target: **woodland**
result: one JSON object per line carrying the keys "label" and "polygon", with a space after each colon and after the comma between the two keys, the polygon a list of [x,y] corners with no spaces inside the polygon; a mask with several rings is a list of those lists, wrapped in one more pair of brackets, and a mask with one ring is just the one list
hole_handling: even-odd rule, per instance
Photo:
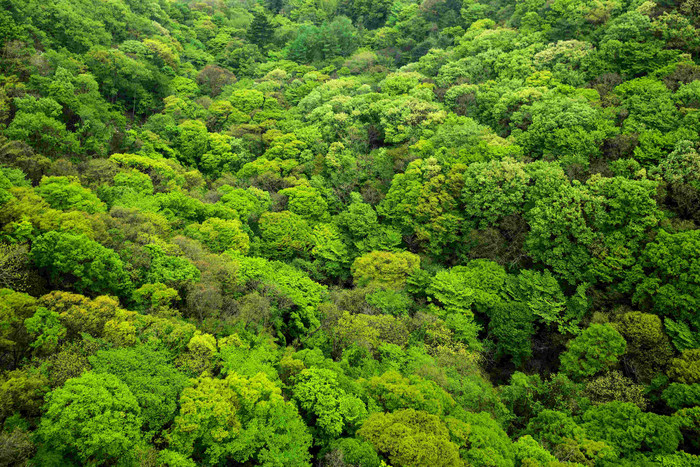
{"label": "woodland", "polygon": [[0,466],[532,467],[595,466],[700,466],[700,0],[0,0]]}

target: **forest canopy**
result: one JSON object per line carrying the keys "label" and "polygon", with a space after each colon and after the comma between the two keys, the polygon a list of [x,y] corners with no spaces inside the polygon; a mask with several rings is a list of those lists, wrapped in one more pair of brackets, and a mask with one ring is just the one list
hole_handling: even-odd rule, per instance
{"label": "forest canopy", "polygon": [[691,0],[0,0],[0,466],[122,466],[413,467],[698,466],[700,457],[700,2]]}

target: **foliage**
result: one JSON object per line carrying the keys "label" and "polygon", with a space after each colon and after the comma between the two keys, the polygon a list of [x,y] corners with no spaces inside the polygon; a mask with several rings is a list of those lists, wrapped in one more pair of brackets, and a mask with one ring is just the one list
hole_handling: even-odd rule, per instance
{"label": "foliage", "polygon": [[193,237],[198,239],[209,248],[212,252],[221,253],[229,249],[245,254],[249,249],[249,237],[242,229],[242,223],[237,219],[227,220],[211,217],[198,226],[192,225],[187,227]]}
{"label": "foliage", "polygon": [[497,355],[509,355],[517,366],[522,365],[532,354],[531,339],[534,334],[534,328],[533,326],[534,316],[526,304],[518,302],[502,302],[495,306],[492,312],[489,327],[489,333],[497,340]]}
{"label": "foliage", "polygon": [[697,315],[691,311],[695,306],[696,290],[698,286],[696,269],[698,265],[696,245],[700,239],[698,232],[694,230],[676,233],[669,233],[664,230],[660,230],[655,240],[646,247],[643,254],[643,265],[649,269],[649,273],[644,278],[637,287],[634,297],[637,301],[648,301],[657,313],[688,322],[698,328]]}
{"label": "foliage", "polygon": [[387,457],[391,464],[400,465],[426,465],[449,466],[462,465],[464,461],[460,459],[458,446],[451,439],[449,430],[439,418],[426,412],[408,409],[386,414],[380,412],[372,414],[359,431],[358,435],[372,444],[378,452]]}
{"label": "foliage", "polygon": [[298,403],[301,410],[314,421],[310,425],[317,427],[319,438],[335,438],[361,424],[367,413],[364,403],[355,396],[346,393],[338,384],[336,375],[332,371],[323,369],[304,369],[295,377],[292,391],[294,398]]}
{"label": "foliage", "polygon": [[171,421],[177,408],[176,404],[179,393],[186,385],[186,378],[169,363],[166,354],[144,347],[136,347],[99,351],[88,359],[94,371],[99,374],[110,374],[116,376],[127,385],[139,404],[145,429],[154,433]]}
{"label": "foliage", "polygon": [[105,293],[111,293],[117,295],[125,294],[130,288],[131,284],[122,261],[114,251],[88,238],[84,235],[76,235],[52,231],[37,238],[31,250],[31,255],[37,267],[46,269],[52,281],[57,284],[73,284],[72,288],[80,292],[88,291],[96,294]]}
{"label": "foliage", "polygon": [[78,378],[68,380],[64,386],[52,392],[48,398],[45,412],[37,432],[41,445],[37,455],[38,459],[64,458],[68,461],[105,463],[112,462],[128,465],[134,460],[141,440],[140,429],[142,423],[141,412],[137,400],[126,385],[113,375],[88,372]]}
{"label": "foliage", "polygon": [[274,465],[279,462],[297,466],[308,465],[311,438],[294,405],[284,400],[279,389],[262,374],[247,378],[232,373],[224,379],[213,379],[207,376],[200,376],[192,387],[184,389],[180,397],[181,414],[176,417],[169,437],[172,448],[188,456],[212,464],[229,461],[238,462],[254,461],[266,465]]}
{"label": "foliage", "polygon": [[640,408],[633,404],[625,402],[614,401],[589,409],[583,416],[583,427],[589,435],[595,439],[601,439],[611,444],[623,455],[630,455],[645,446],[650,450],[661,453],[673,453],[681,439],[680,431],[675,423],[666,417],[650,413],[643,413]]}
{"label": "foliage", "polygon": [[353,276],[357,284],[362,285],[377,285],[386,287],[392,289],[398,289],[404,286],[407,277],[418,270],[420,266],[420,259],[417,255],[407,252],[394,253],[388,252],[373,251],[357,258],[352,265]]}
{"label": "foliage", "polygon": [[592,376],[615,365],[619,357],[625,352],[626,343],[623,337],[612,326],[605,324],[593,324],[568,343],[568,350],[561,355],[561,365],[562,371],[571,376],[578,379]]}
{"label": "foliage", "polygon": [[272,0],[230,1],[104,0],[0,0],[0,465],[111,465],[420,466],[697,465],[700,395],[700,253],[700,26],[698,1],[539,0],[507,1]]}

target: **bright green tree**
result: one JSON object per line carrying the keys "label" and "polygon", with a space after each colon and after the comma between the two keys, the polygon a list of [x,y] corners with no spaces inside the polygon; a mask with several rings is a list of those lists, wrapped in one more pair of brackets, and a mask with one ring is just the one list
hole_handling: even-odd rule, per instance
{"label": "bright green tree", "polygon": [[608,324],[592,324],[579,335],[568,343],[567,351],[561,354],[561,370],[573,378],[580,379],[592,376],[600,372],[611,368],[616,365],[620,356],[624,354],[626,347],[626,341],[615,328]]}
{"label": "bright green tree", "polygon": [[326,201],[316,189],[310,186],[302,185],[284,189],[277,192],[288,197],[288,209],[292,212],[311,222],[316,222],[328,219],[328,209]]}
{"label": "bright green tree", "polygon": [[38,192],[53,208],[63,210],[75,210],[84,211],[89,213],[102,212],[106,210],[105,205],[101,202],[97,196],[88,189],[81,186],[77,180],[66,177],[44,177],[41,182],[38,188]]}
{"label": "bright green tree", "polygon": [[94,372],[101,374],[110,374],[116,376],[125,383],[138,402],[140,407],[145,429],[152,435],[156,433],[174,418],[177,407],[177,402],[180,391],[187,385],[187,378],[168,361],[167,354],[143,346],[139,347],[115,349],[97,352],[94,356],[88,357]]}
{"label": "bright green tree", "polygon": [[483,228],[495,224],[505,217],[522,211],[526,198],[526,194],[531,177],[525,170],[525,164],[509,157],[504,160],[470,164],[464,174],[464,186],[461,197],[464,207],[464,215],[474,227]]}
{"label": "bright green tree", "polygon": [[637,286],[634,298],[636,302],[647,305],[656,313],[687,322],[700,329],[700,319],[696,313],[700,291],[700,231],[691,230],[675,233],[670,233],[660,229],[654,241],[648,244],[642,255],[642,265],[645,270],[645,275]]}
{"label": "bright green tree", "polygon": [[460,457],[458,445],[453,442],[450,436],[450,432],[440,418],[423,411],[417,411],[412,408],[391,413],[378,412],[371,415],[358,432],[358,436],[368,441],[393,465],[417,466],[419,465],[448,466],[452,467],[464,465],[464,461]]}
{"label": "bright green tree", "polygon": [[203,155],[208,152],[209,144],[209,139],[206,126],[203,122],[196,120],[189,120],[182,123],[178,127],[179,132],[178,143],[178,148],[180,152],[182,162],[194,166],[200,163]]}
{"label": "bright green tree", "polygon": [[34,340],[31,345],[35,349],[45,352],[52,352],[58,347],[60,340],[66,336],[66,328],[60,323],[59,314],[44,307],[38,307],[32,318],[27,318],[24,322],[27,331],[34,336]]}
{"label": "bright green tree", "polygon": [[655,453],[673,453],[677,448],[682,438],[679,428],[676,422],[669,417],[652,413],[645,413],[637,406],[631,403],[615,401],[589,409],[584,413],[582,418],[583,422],[582,426],[590,438],[602,440],[616,448],[617,452],[623,456],[630,456],[642,449],[651,451]]}
{"label": "bright green tree", "polygon": [[394,253],[388,252],[374,251],[357,258],[352,265],[352,270],[355,281],[358,285],[368,285],[372,284],[395,289],[402,288],[405,284],[406,278],[413,273],[419,270],[420,266],[420,258],[415,254],[408,252],[402,252]]}
{"label": "bright green tree", "polygon": [[245,254],[248,252],[250,245],[249,235],[243,231],[241,222],[237,219],[224,220],[214,217],[210,217],[199,225],[191,225],[187,227],[188,234],[194,238],[198,239],[208,247],[212,252],[219,253],[229,249]]}
{"label": "bright green tree", "polygon": [[322,438],[332,439],[339,436],[343,433],[359,426],[366,417],[367,411],[364,403],[354,395],[348,394],[339,386],[336,374],[329,369],[303,369],[294,379],[294,385],[292,389],[293,398],[297,401],[302,412],[306,414],[309,424],[316,427],[317,431],[316,435]]}
{"label": "bright green tree", "polygon": [[313,248],[314,243],[312,228],[304,218],[290,211],[266,212],[259,219],[260,234],[260,242],[258,247],[261,254],[272,259],[288,260],[296,256],[306,257]]}
{"label": "bright green tree", "polygon": [[51,98],[37,98],[30,96],[14,99],[18,111],[5,133],[9,138],[23,141],[30,145],[38,152],[50,157],[56,157],[68,154],[74,154],[78,152],[78,142],[74,134],[68,131],[65,124],[58,119],[62,109],[61,105]]}
{"label": "bright green tree", "polygon": [[57,389],[48,396],[44,414],[37,431],[37,436],[41,444],[35,462],[51,464],[65,462],[123,465],[134,465],[142,442],[140,429],[142,424],[141,411],[137,400],[126,385],[114,375],[88,372],[81,376],[67,381],[63,387]]}
{"label": "bright green tree", "polygon": [[311,438],[294,405],[284,400],[279,389],[261,373],[249,379],[232,373],[224,379],[214,379],[208,376],[202,376],[195,380],[193,386],[184,389],[180,397],[180,413],[176,418],[168,436],[171,448],[199,462],[215,465],[223,465],[233,462],[239,463],[252,462],[267,465],[309,466],[310,456],[308,451],[311,444]]}
{"label": "bright green tree", "polygon": [[97,294],[109,294],[122,295],[128,292],[131,287],[131,283],[120,258],[114,251],[105,247],[83,235],[75,235],[61,232],[51,231],[37,238],[32,247],[31,256],[37,266],[47,271],[52,282],[57,285],[74,289],[80,292],[91,292]]}

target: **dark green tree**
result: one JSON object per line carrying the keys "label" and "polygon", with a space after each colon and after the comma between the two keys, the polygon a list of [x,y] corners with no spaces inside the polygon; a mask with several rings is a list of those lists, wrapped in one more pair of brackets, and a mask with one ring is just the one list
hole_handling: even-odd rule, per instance
{"label": "dark green tree", "polygon": [[247,31],[247,40],[263,49],[271,40],[274,29],[273,25],[267,13],[264,9],[260,8],[253,13],[253,19]]}

